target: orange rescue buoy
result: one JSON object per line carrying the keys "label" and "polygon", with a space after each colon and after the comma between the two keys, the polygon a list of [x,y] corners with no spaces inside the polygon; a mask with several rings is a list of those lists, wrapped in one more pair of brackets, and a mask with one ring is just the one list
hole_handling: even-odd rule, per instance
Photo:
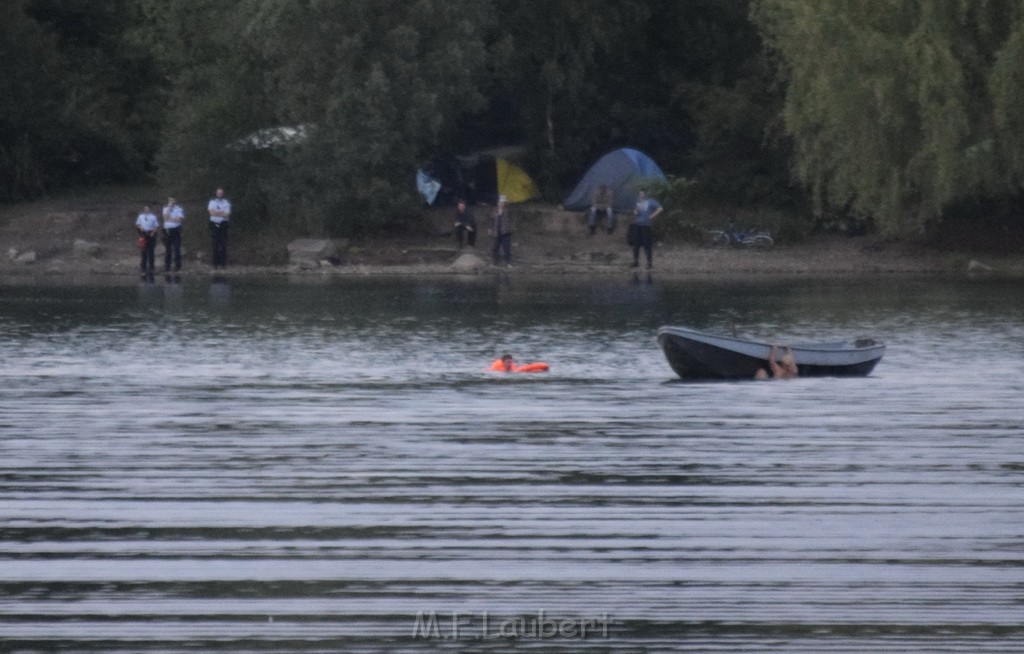
{"label": "orange rescue buoy", "polygon": [[545,372],[549,371],[549,364],[542,362],[534,362],[518,366],[513,367],[513,372]]}
{"label": "orange rescue buoy", "polygon": [[497,359],[490,366],[490,371],[505,372],[525,372],[529,373],[536,372],[545,372],[549,371],[549,364],[542,362],[534,362],[522,365],[518,365],[511,361],[507,363],[501,359]]}

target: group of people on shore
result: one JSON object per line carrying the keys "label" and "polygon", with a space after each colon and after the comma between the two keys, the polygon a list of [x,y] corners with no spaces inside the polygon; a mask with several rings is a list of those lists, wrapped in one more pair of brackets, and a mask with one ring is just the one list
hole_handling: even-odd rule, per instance
{"label": "group of people on shore", "polygon": [[[627,242],[633,250],[633,258],[632,267],[638,267],[640,251],[644,252],[648,269],[653,268],[653,221],[663,211],[663,207],[654,199],[649,197],[646,191],[639,189],[633,211],[634,219],[627,230]],[[614,233],[616,226],[616,217],[614,209],[614,192],[607,184],[601,184],[596,187],[593,193],[591,205],[587,212],[587,226],[591,236],[596,234],[599,215],[605,215],[605,229],[609,235]]]}
{"label": "group of people on shore", "polygon": [[[498,197],[497,204],[491,215],[491,227],[488,231],[494,238],[492,249],[492,257],[495,265],[499,265],[502,260],[508,268],[512,266],[511,246],[514,229],[514,220],[508,206],[507,196],[502,195]],[[460,249],[467,245],[475,248],[478,226],[474,213],[464,198],[459,198],[456,203],[456,210],[454,226],[454,232]]]}
{"label": "group of people on shore", "polygon": [[[181,245],[182,241],[182,227],[185,216],[184,210],[174,197],[169,197],[167,203],[162,209],[162,217],[158,218],[149,205],[144,206],[135,221],[140,251],[140,266],[142,274],[151,274],[155,272],[155,249],[157,240],[162,230],[164,246],[164,272],[168,273],[181,271],[182,265]],[[212,264],[214,269],[227,268],[227,256],[228,234],[231,215],[231,203],[225,196],[223,188],[218,188],[208,203],[209,224],[212,248]]]}
{"label": "group of people on shore", "polygon": [[[644,253],[648,269],[653,268],[653,221],[663,211],[663,207],[654,199],[649,197],[642,189],[637,194],[633,221],[628,228],[627,241],[633,251],[632,267],[638,267],[641,249]],[[512,263],[511,248],[515,221],[509,210],[507,198],[503,195],[498,197],[497,205],[490,215],[492,223],[489,232],[494,238],[491,251],[494,264],[499,265],[502,261],[510,268]],[[614,233],[616,226],[616,218],[613,206],[613,193],[609,186],[600,184],[595,191],[592,204],[587,213],[587,223],[590,235],[596,234],[598,215],[605,215],[605,228],[608,234]],[[458,198],[456,205],[454,232],[459,249],[465,246],[475,247],[478,228],[474,214],[464,198]]]}

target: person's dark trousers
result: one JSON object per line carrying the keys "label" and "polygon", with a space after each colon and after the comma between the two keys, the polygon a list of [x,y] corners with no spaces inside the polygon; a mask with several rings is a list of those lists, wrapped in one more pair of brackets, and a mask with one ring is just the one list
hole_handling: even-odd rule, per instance
{"label": "person's dark trousers", "polygon": [[464,246],[464,242],[471,247],[475,247],[476,234],[475,230],[470,230],[462,226],[456,228],[457,241],[460,249]]}
{"label": "person's dark trousers", "polygon": [[143,236],[145,244],[141,251],[140,267],[142,272],[153,272],[155,268],[155,254],[156,236],[147,234]]}
{"label": "person's dark trousers", "polygon": [[[601,211],[605,212],[605,223],[606,229],[609,234],[613,233],[616,223],[613,208],[609,207]],[[588,211],[587,222],[591,236],[596,232],[597,216],[598,211],[595,207],[591,207]]]}
{"label": "person's dark trousers", "polygon": [[639,262],[639,252],[642,247],[646,256],[648,268],[652,267],[653,228],[649,225],[637,225],[636,234],[636,241],[633,248],[634,260],[632,265],[637,266]]}
{"label": "person's dark trousers", "polygon": [[492,250],[493,261],[496,265],[500,262],[499,253],[502,255],[506,264],[511,264],[511,249],[512,233],[505,233],[496,236]]}
{"label": "person's dark trousers", "polygon": [[175,228],[165,229],[165,237],[164,241],[165,247],[165,255],[164,259],[165,265],[165,272],[170,271],[173,261],[175,271],[181,271],[181,227]]}
{"label": "person's dark trousers", "polygon": [[215,268],[227,266],[227,249],[229,225],[227,221],[219,223],[209,222],[210,228],[212,245],[213,257],[212,263]]}

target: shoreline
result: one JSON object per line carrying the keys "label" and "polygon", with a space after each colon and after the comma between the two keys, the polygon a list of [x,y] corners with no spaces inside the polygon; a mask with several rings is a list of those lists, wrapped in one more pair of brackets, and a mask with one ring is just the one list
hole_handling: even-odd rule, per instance
{"label": "shoreline", "polygon": [[[188,261],[180,273],[165,273],[159,269],[149,275],[156,281],[172,277],[177,281],[208,279],[284,278],[313,281],[378,278],[435,278],[480,279],[500,278],[560,281],[575,283],[582,281],[645,278],[676,281],[695,280],[703,281],[808,280],[845,280],[890,278],[993,279],[1024,280],[1024,263],[1017,257],[990,259],[991,265],[962,257],[865,257],[853,256],[808,259],[805,252],[793,252],[786,248],[763,252],[710,251],[696,246],[656,249],[653,269],[633,268],[626,263],[628,255],[613,263],[596,263],[550,259],[529,259],[514,263],[511,269],[486,263],[468,268],[455,267],[452,261],[433,263],[356,263],[310,267],[291,265],[262,265],[240,264],[217,270],[202,262]],[[60,284],[89,284],[110,285],[133,284],[147,277],[139,271],[137,259],[118,258],[60,259],[24,264],[5,262],[0,266],[0,285]],[[451,259],[461,256],[454,250]]]}
{"label": "shoreline", "polygon": [[[513,268],[490,265],[490,239],[482,232],[476,248],[458,249],[451,233],[451,210],[425,209],[415,227],[394,236],[378,235],[344,243],[343,254],[334,263],[313,260],[302,263],[253,264],[261,259],[283,262],[288,258],[286,242],[264,241],[252,234],[229,243],[229,269],[213,270],[209,263],[209,245],[198,200],[190,204],[186,217],[183,279],[219,276],[225,278],[284,276],[302,279],[334,279],[380,277],[459,277],[474,276],[547,277],[553,279],[609,279],[649,274],[645,266],[631,268],[632,255],[621,228],[613,234],[588,235],[582,214],[539,203],[521,206],[522,220],[513,240]],[[894,243],[877,236],[814,235],[798,243],[782,243],[766,250],[710,247],[681,242],[655,243],[652,276],[661,279],[836,279],[931,276],[949,278],[983,277],[1024,279],[1024,255],[943,252],[908,243]],[[155,196],[152,187],[98,189],[89,194],[0,207],[0,278],[5,284],[60,280],[70,283],[123,280],[136,281],[140,276],[133,222],[140,199]],[[162,277],[163,245],[157,245],[157,277]]]}

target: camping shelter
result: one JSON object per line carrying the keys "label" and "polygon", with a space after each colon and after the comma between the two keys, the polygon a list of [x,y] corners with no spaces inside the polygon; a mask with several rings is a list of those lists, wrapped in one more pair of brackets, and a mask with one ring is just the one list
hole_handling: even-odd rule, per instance
{"label": "camping shelter", "polygon": [[436,206],[453,203],[460,196],[472,203],[496,204],[499,195],[504,195],[512,204],[539,197],[539,192],[534,181],[522,168],[503,158],[485,155],[458,158],[454,161],[436,160],[417,171],[417,186],[427,203]]}
{"label": "camping shelter", "polygon": [[651,181],[665,181],[665,176],[661,169],[650,157],[635,149],[623,148],[606,154],[593,164],[563,203],[564,208],[570,210],[584,210],[590,207],[596,188],[602,184],[610,187],[614,195],[613,207],[617,210],[628,210],[634,207],[638,188]]}

